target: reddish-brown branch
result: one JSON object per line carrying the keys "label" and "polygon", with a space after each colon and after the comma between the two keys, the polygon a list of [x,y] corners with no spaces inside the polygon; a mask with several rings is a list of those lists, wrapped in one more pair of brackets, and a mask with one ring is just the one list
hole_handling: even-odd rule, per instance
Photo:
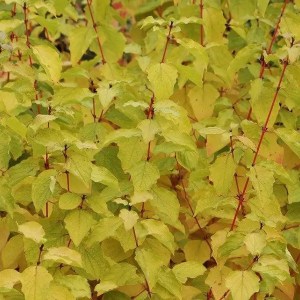
{"label": "reddish-brown branch", "polygon": [[15,2],[11,11],[11,17],[14,17],[16,14],[16,4]]}
{"label": "reddish-brown branch", "polygon": [[81,202],[79,206],[78,207],[79,209],[83,209],[83,205],[85,200],[86,200],[86,195],[82,195],[81,200]]}
{"label": "reddish-brown branch", "polygon": [[134,296],[131,296],[131,299],[135,299],[136,298],[144,292],[148,290],[147,289],[145,286],[139,293]]}
{"label": "reddish-brown branch", "polygon": [[[271,54],[273,45],[274,45],[276,38],[278,34],[281,21],[287,5],[289,1],[290,0],[285,0],[283,6],[282,6],[280,15],[275,26],[271,41],[266,51],[267,55]],[[261,65],[259,74],[259,78],[262,79],[267,65],[263,56],[262,54],[261,61]],[[251,117],[252,111],[252,107],[250,107],[250,108],[247,115],[247,119],[248,121]]]}
{"label": "reddish-brown branch", "polygon": [[[93,117],[94,123],[97,122],[96,109],[96,105],[94,97],[93,96],[92,102],[93,108],[91,112],[91,113]],[[96,88],[92,79],[90,79],[90,83],[89,88],[90,91],[95,94],[97,92]],[[100,117],[101,119],[103,112],[103,109]]]}
{"label": "reddish-brown branch", "polygon": [[207,300],[213,299],[212,289],[210,288],[210,289],[207,293],[207,297],[206,295]]}
{"label": "reddish-brown branch", "polygon": [[225,299],[230,292],[230,290],[227,290],[219,300],[221,300]]}
{"label": "reddish-brown branch", "polygon": [[66,170],[65,172],[66,174],[67,187],[67,191],[70,192],[70,184],[69,171]]}
{"label": "reddish-brown branch", "polygon": [[[30,35],[30,33],[28,25],[28,10],[26,2],[25,2],[23,6],[24,19],[25,31],[26,40],[26,44],[29,50],[31,48],[31,44],[29,39]],[[32,59],[30,53],[29,55],[29,63],[32,68],[33,66]]]}
{"label": "reddish-brown branch", "polygon": [[102,46],[98,32],[97,27],[94,16],[91,6],[92,2],[92,0],[87,0],[87,3],[88,7],[92,22],[93,27],[97,37],[97,42],[101,56],[102,62],[102,64],[105,64],[106,62],[104,55],[103,49]]}
{"label": "reddish-brown branch", "polygon": [[92,101],[93,103],[93,111],[92,112],[94,123],[97,121],[96,110],[95,105],[95,101],[94,96]]}
{"label": "reddish-brown branch", "polygon": [[103,117],[104,111],[103,108],[98,119],[98,123],[99,122],[103,121]]}
{"label": "reddish-brown branch", "polygon": [[43,243],[39,248],[39,254],[37,264],[37,266],[40,265],[41,261],[41,256],[43,251],[44,245]]}
{"label": "reddish-brown branch", "polygon": [[140,213],[142,219],[144,216],[145,208],[145,204],[143,201]]}
{"label": "reddish-brown branch", "polygon": [[146,288],[149,298],[153,298],[152,297],[149,285],[147,280],[145,277],[145,282]]}
{"label": "reddish-brown branch", "polygon": [[[147,119],[153,119],[154,115],[154,104],[155,96],[153,92],[154,91],[150,91],[152,92],[152,96],[150,102],[147,113]],[[151,157],[151,141],[148,142],[147,155],[147,161],[149,161]]]}
{"label": "reddish-brown branch", "polygon": [[[25,2],[23,6],[24,22],[25,28],[26,44],[29,50],[31,49],[31,44],[29,39],[31,31],[29,30],[28,23],[28,8],[26,2]],[[35,93],[35,99],[37,102],[38,98],[37,82],[35,79],[33,86]],[[29,64],[31,68],[33,68],[33,64],[32,59],[30,53],[29,56]],[[37,108],[38,114],[40,114],[41,108],[39,104],[38,103]]]}
{"label": "reddish-brown branch", "polygon": [[[146,90],[147,89],[152,92],[152,96],[150,101],[147,113],[147,119],[153,119],[154,115],[154,106],[155,96],[153,91],[146,86]],[[146,159],[148,162],[151,158],[151,141],[148,142],[147,151],[147,155]],[[145,210],[145,204],[143,201],[142,205],[141,212],[140,210],[141,218],[143,218]]]}
{"label": "reddish-brown branch", "polygon": [[173,26],[173,21],[171,21],[169,27],[168,36],[167,34],[166,41],[164,49],[163,54],[161,61],[161,63],[164,63],[165,61],[167,49],[171,38],[171,33]]}
{"label": "reddish-brown branch", "polygon": [[[46,148],[45,159],[44,166],[47,171],[50,167],[49,162],[49,156]],[[49,209],[48,200],[46,203],[46,209],[45,216],[48,217],[49,215]]]}
{"label": "reddish-brown branch", "polygon": [[[283,66],[279,81],[270,106],[265,122],[262,128],[261,134],[259,140],[252,162],[252,166],[255,166],[258,155],[265,135],[268,129],[268,126],[273,109],[276,102],[277,98],[284,76],[286,69],[288,65],[288,58],[286,58],[283,63]],[[249,177],[247,177],[242,193],[238,196],[239,201],[232,221],[230,231],[232,231],[235,225],[238,214],[243,204],[245,195],[250,181]]]}
{"label": "reddish-brown branch", "polygon": [[[204,43],[204,29],[203,24],[200,24],[200,43],[203,47]],[[202,22],[203,19],[203,8],[204,10],[203,0],[200,0],[199,8],[200,12],[200,16]]]}
{"label": "reddish-brown branch", "polygon": [[[70,183],[69,172],[67,169],[65,172],[66,176],[67,186],[67,191],[70,192]],[[63,154],[65,162],[66,163],[68,159],[67,150],[68,150],[68,146],[66,144],[64,147]]]}
{"label": "reddish-brown branch", "polygon": [[198,219],[196,215],[195,217],[195,212],[190,202],[188,195],[186,191],[186,188],[184,184],[183,180],[181,176],[180,167],[180,166],[175,153],[175,158],[177,166],[177,169],[179,173],[179,181],[182,188],[184,200],[185,200],[188,206],[195,221],[199,229],[199,231],[204,238],[204,240],[208,246],[210,250],[210,256],[212,253],[212,248],[210,244],[206,238],[206,233],[203,228],[202,228]]}
{"label": "reddish-brown branch", "polygon": [[139,247],[137,238],[135,229],[133,226],[132,230],[133,228],[133,233],[136,246],[137,249]]}
{"label": "reddish-brown branch", "polygon": [[[232,136],[230,136],[230,151],[233,159],[234,161],[234,149]],[[238,194],[240,194],[240,189],[238,181],[238,176],[236,172],[234,175],[234,176],[236,187]]]}
{"label": "reddish-brown branch", "polygon": [[300,224],[294,224],[296,225],[292,225],[284,227],[282,230],[283,231],[291,229],[300,227]]}

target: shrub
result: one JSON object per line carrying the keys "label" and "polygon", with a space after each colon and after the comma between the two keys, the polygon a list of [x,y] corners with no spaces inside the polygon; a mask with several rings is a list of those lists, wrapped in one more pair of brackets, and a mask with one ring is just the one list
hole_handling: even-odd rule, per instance
{"label": "shrub", "polygon": [[299,165],[300,149],[299,119],[300,43],[300,2],[284,0],[143,0],[129,1],[90,0],[80,1],[56,0],[6,0],[0,2],[0,45],[1,79],[0,102],[1,131],[0,140],[0,298],[33,300],[88,299],[204,299],[208,300],[291,299],[300,294],[298,283],[300,202]]}

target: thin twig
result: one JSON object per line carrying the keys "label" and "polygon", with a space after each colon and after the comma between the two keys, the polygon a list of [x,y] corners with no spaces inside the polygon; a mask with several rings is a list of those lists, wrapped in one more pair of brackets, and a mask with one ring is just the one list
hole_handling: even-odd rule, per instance
{"label": "thin twig", "polygon": [[166,41],[164,49],[163,54],[161,61],[161,63],[164,63],[165,61],[167,49],[171,38],[171,32],[173,28],[173,21],[171,21],[169,27],[168,36],[167,34]]}
{"label": "thin twig", "polygon": [[182,188],[184,198],[191,212],[192,216],[194,219],[198,227],[200,232],[204,237],[204,240],[208,246],[210,250],[210,257],[213,251],[211,246],[207,239],[205,237],[206,237],[206,233],[203,228],[202,228],[193,208],[191,204],[188,196],[186,190],[183,180],[181,176],[180,170],[180,166],[176,156],[176,154],[175,153],[175,158],[177,166],[177,169],[179,173],[179,178],[180,184]]}
{"label": "thin twig", "polygon": [[101,56],[102,60],[102,64],[104,64],[106,63],[106,59],[105,59],[103,50],[102,46],[98,32],[97,27],[93,13],[91,6],[92,2],[92,0],[87,0],[87,3],[88,7],[92,22],[93,27],[95,32],[97,36],[97,42]]}
{"label": "thin twig", "polygon": [[[288,58],[286,58],[283,63],[283,67],[277,87],[273,97],[273,99],[268,112],[264,125],[263,125],[261,133],[255,153],[255,154],[252,161],[252,167],[254,167],[256,163],[257,158],[265,135],[268,130],[268,126],[272,112],[277,99],[278,94],[283,80],[286,69],[288,65]],[[235,225],[238,214],[243,204],[245,195],[249,184],[250,179],[248,176],[247,178],[243,188],[242,193],[238,195],[239,199],[238,205],[235,212],[231,225],[230,231],[232,231]]]}
{"label": "thin twig", "polygon": [[[273,46],[279,31],[279,27],[284,13],[289,0],[285,0],[285,1],[281,9],[281,12],[276,24],[275,29],[273,33],[271,41],[268,48],[267,49],[266,54],[267,52],[267,55],[271,54]],[[267,65],[263,55],[262,54],[261,61],[261,65],[259,74],[259,78],[262,79]],[[248,121],[251,117],[252,111],[252,107],[250,107],[250,108],[247,115],[247,119]]]}

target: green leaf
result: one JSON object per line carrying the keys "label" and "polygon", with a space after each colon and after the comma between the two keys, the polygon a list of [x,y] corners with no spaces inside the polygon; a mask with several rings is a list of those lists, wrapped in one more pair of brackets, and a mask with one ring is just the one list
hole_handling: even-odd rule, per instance
{"label": "green leaf", "polygon": [[69,289],[74,297],[77,299],[78,298],[83,298],[85,297],[90,298],[90,288],[87,279],[81,276],[77,275],[63,275],[59,273],[55,278],[55,281]]}
{"label": "green leaf", "polygon": [[152,65],[148,70],[148,79],[150,82],[152,86],[153,91],[157,100],[164,100],[169,99],[169,98],[173,93],[174,86],[176,82],[177,77],[177,73],[176,69],[172,66],[165,63],[159,63]]}
{"label": "green leaf", "polygon": [[299,227],[297,228],[292,228],[288,230],[284,230],[283,232],[283,236],[284,236],[288,243],[289,244],[293,246],[294,248],[299,249],[300,247],[300,229]]}
{"label": "green leaf", "polygon": [[110,218],[105,218],[101,219],[93,229],[90,235],[89,236],[88,242],[91,246],[94,242],[100,242],[104,240],[109,237],[113,236],[118,228],[122,225],[122,221],[120,218],[112,217]]}
{"label": "green leaf", "polygon": [[106,84],[102,84],[97,90],[97,93],[98,97],[103,109],[106,110],[109,106],[113,100],[118,94],[118,89],[114,86],[108,85],[110,84],[104,83]]}
{"label": "green leaf", "polygon": [[61,75],[62,65],[61,59],[60,56],[57,51],[52,48],[52,47],[45,45],[38,45],[32,47],[32,50],[37,59],[51,80],[55,82],[55,83],[59,81]]}
{"label": "green leaf", "polygon": [[172,270],[173,270],[173,272],[177,278],[181,283],[185,283],[186,282],[188,278],[195,278],[203,274],[206,270],[206,268],[200,263],[196,261],[188,261],[176,265]]}
{"label": "green leaf", "polygon": [[92,167],[91,180],[95,182],[99,182],[105,185],[114,187],[118,189],[119,188],[118,179],[107,169],[101,166],[92,165]]}
{"label": "green leaf", "polygon": [[31,128],[36,132],[42,125],[46,124],[51,121],[56,119],[58,117],[51,115],[42,115],[38,114],[33,121],[30,126],[30,128]]}
{"label": "green leaf", "polygon": [[273,172],[259,165],[250,168],[250,176],[249,176],[256,193],[258,198],[261,203],[264,203],[269,200],[270,197],[273,192],[273,185],[275,181],[273,176]]}
{"label": "green leaf", "polygon": [[262,251],[265,247],[267,245],[265,233],[264,235],[262,232],[258,232],[256,233],[251,233],[246,236],[244,240],[244,242],[248,251],[253,255],[260,255]]}
{"label": "green leaf", "polygon": [[167,291],[171,296],[172,294],[172,298],[178,299],[182,299],[182,292],[181,294],[182,287],[180,283],[177,279],[175,275],[172,270],[165,268],[161,268],[159,274],[158,282],[159,288],[157,285],[154,289],[154,293],[155,292],[157,291],[158,295],[162,290]]}
{"label": "green leaf", "polygon": [[275,132],[290,148],[300,159],[300,134],[296,130],[284,128],[277,128]]}
{"label": "green leaf", "polygon": [[[204,23],[205,41],[207,43],[220,43],[220,45],[223,41],[223,34],[225,30],[225,25],[226,21],[223,15],[223,12],[219,9],[217,9],[208,7],[204,9],[203,19]],[[218,22],[215,21],[218,20]]]}
{"label": "green leaf", "polygon": [[74,266],[82,266],[82,264],[81,255],[76,251],[67,247],[54,247],[47,249],[47,252],[43,255],[43,259],[46,260],[50,260],[55,262],[69,265]]}
{"label": "green leaf", "polygon": [[[106,25],[107,24],[103,24],[103,25],[99,27],[99,35],[101,36],[102,46],[105,58],[107,62],[112,63],[118,61],[122,56],[125,46],[125,38],[123,34],[115,29],[115,27]],[[100,56],[99,49],[98,45],[94,44],[95,49],[94,52],[99,53],[99,57]]]}
{"label": "green leaf", "polygon": [[16,235],[9,239],[10,240],[6,243],[1,252],[1,262],[3,266],[4,269],[13,268],[13,269],[17,267],[18,265],[18,261],[20,258],[24,253],[24,244],[22,235]]}
{"label": "green leaf", "polygon": [[137,127],[140,129],[141,129],[144,142],[147,144],[151,141],[154,140],[155,136],[160,130],[160,128],[158,124],[155,120],[149,119],[145,119],[139,123]]}
{"label": "green leaf", "polygon": [[12,269],[7,269],[0,271],[0,289],[2,288],[13,289],[14,285],[18,283],[19,282],[21,278],[21,274],[18,272]]}
{"label": "green leaf", "polygon": [[141,161],[132,166],[129,170],[134,187],[135,191],[139,192],[140,191],[149,191],[152,186],[156,183],[160,176],[159,171],[156,166],[149,162],[145,161]]}
{"label": "green leaf", "polygon": [[53,279],[52,275],[45,268],[41,266],[32,266],[30,267],[29,267],[23,271],[21,276],[22,290],[25,296],[25,300],[41,300],[45,299],[45,295],[49,291],[49,287],[51,282]]}
{"label": "green leaf", "polygon": [[110,265],[110,264],[105,256],[104,256],[102,248],[100,244],[96,243],[91,247],[86,247],[86,245],[80,247],[79,250],[81,255],[82,261],[82,268],[80,272],[84,272],[84,276],[90,280],[96,280],[102,278],[108,272]]}
{"label": "green leaf", "polygon": [[284,259],[278,259],[273,256],[269,255],[264,255],[259,258],[259,259],[257,264],[252,267],[253,271],[258,272],[263,275],[267,275],[274,279],[274,280],[278,282],[282,282],[286,280],[289,276],[289,269],[287,261]]}
{"label": "green leaf", "polygon": [[216,160],[210,168],[210,174],[209,179],[213,182],[216,192],[220,195],[227,195],[231,187],[233,181],[233,177],[236,169],[236,166],[231,155],[225,155],[221,156],[218,156]]}
{"label": "green leaf", "polygon": [[133,265],[126,263],[119,263],[121,264],[116,264],[112,266],[110,270],[105,274],[100,283],[96,285],[95,289],[98,293],[98,295],[100,295],[108,291],[116,288],[121,286],[132,285],[136,282],[136,284],[139,280],[139,278],[136,274],[137,269]]}
{"label": "green leaf", "polygon": [[76,300],[76,298],[74,297],[70,291],[70,290],[63,286],[61,286],[54,282],[51,282],[50,288],[51,292],[48,295],[47,300]]}
{"label": "green leaf", "polygon": [[38,160],[32,157],[28,157],[30,158],[23,160],[18,164],[17,164],[9,169],[7,173],[9,178],[9,183],[12,187],[18,183],[25,178],[29,176],[35,176],[35,175],[39,169]]}
{"label": "green leaf", "polygon": [[158,280],[159,269],[161,268],[162,264],[162,263],[155,254],[150,250],[146,249],[138,248],[135,253],[135,259],[139,265],[144,274],[145,277],[148,283],[150,289],[152,289],[155,285]]}
{"label": "green leaf", "polygon": [[56,181],[55,174],[56,176],[56,171],[54,170],[46,170],[39,174],[39,175],[35,180],[32,185],[32,198],[36,211],[40,211],[51,197],[53,195]]}
{"label": "green leaf", "polygon": [[205,283],[211,287],[213,292],[214,297],[220,300],[223,296],[228,290],[228,289],[225,284],[225,280],[228,275],[232,272],[232,270],[225,266],[219,265],[217,266],[209,269],[209,273],[205,281]]}
{"label": "green leaf", "polygon": [[259,291],[259,277],[252,271],[233,271],[226,279],[226,286],[230,291],[232,295],[233,300],[249,300],[250,298],[254,293]]}
{"label": "green leaf", "polygon": [[92,170],[92,166],[90,160],[83,153],[81,154],[77,153],[73,153],[68,156],[68,159],[66,165],[66,169],[72,174],[79,178],[86,187],[89,187],[90,185]]}
{"label": "green leaf", "polygon": [[183,230],[183,229],[178,219],[179,217],[180,205],[178,200],[175,194],[172,192],[164,188],[155,186],[151,191],[151,194],[154,196],[149,201],[155,212],[159,217],[162,221],[177,228],[181,230]]}
{"label": "green leaf", "polygon": [[71,62],[73,66],[77,64],[92,42],[96,37],[96,35],[93,29],[88,27],[77,27],[72,30],[69,35],[70,45],[71,58]]}
{"label": "green leaf", "polygon": [[[243,20],[247,18],[253,14],[256,7],[256,1],[254,0],[250,0],[246,2],[245,2],[241,0],[230,0],[229,3],[230,10],[233,17],[239,21]],[[257,2],[261,2],[263,1],[259,1]]]}
{"label": "green leaf", "polygon": [[11,140],[10,136],[7,134],[3,132],[0,137],[0,169],[6,169],[8,168],[10,156],[9,151],[9,144]]}
{"label": "green leaf", "polygon": [[141,227],[140,226],[136,228],[137,234],[139,237],[143,237],[149,235],[151,235],[161,242],[163,245],[173,253],[176,247],[176,245],[174,241],[174,238],[169,229],[165,224],[160,221],[154,220],[148,219],[150,220],[143,220],[139,223]]}
{"label": "green leaf", "polygon": [[30,239],[37,243],[41,243],[45,242],[44,235],[45,237],[45,232],[42,226],[38,223],[34,221],[28,221],[30,222],[26,222],[20,225],[18,225],[18,229],[25,237]]}
{"label": "green leaf", "polygon": [[125,229],[126,230],[128,231],[132,229],[136,223],[139,218],[138,214],[134,211],[130,211],[126,209],[122,209],[120,212],[119,217],[123,220]]}
{"label": "green leaf", "polygon": [[195,86],[189,90],[188,94],[189,100],[190,103],[194,114],[198,121],[199,120],[203,120],[203,119],[211,117],[213,113],[216,100],[219,98],[219,93],[217,89],[212,85],[204,82],[203,86]]}
{"label": "green leaf", "polygon": [[57,106],[75,103],[81,103],[85,100],[94,96],[94,94],[90,92],[88,88],[72,87],[73,88],[67,87],[60,87],[55,89],[54,99],[51,103],[54,107]]}
{"label": "green leaf", "polygon": [[232,78],[233,78],[235,73],[246,66],[248,62],[256,58],[261,48],[256,45],[251,44],[241,49],[235,57],[230,63],[228,68],[228,72],[231,77]]}
{"label": "green leaf", "polygon": [[77,208],[80,204],[82,200],[82,198],[77,194],[76,194],[68,192],[63,194],[62,194],[59,199],[59,207],[62,209],[67,210],[71,210]]}
{"label": "green leaf", "polygon": [[83,239],[87,234],[91,228],[96,222],[90,213],[81,209],[77,209],[69,213],[64,220],[65,224],[65,228],[66,228],[69,234],[71,239],[77,247],[80,244]]}

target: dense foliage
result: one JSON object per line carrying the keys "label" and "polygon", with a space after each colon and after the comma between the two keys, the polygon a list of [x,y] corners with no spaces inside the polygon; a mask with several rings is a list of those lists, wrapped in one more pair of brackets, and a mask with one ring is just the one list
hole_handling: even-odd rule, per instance
{"label": "dense foliage", "polygon": [[84,0],[0,0],[0,7],[0,171],[0,299],[26,300],[119,299],[170,299],[199,300],[298,299],[300,294],[298,268],[300,257],[300,187],[299,179],[300,153],[300,60],[300,1],[264,0]]}

